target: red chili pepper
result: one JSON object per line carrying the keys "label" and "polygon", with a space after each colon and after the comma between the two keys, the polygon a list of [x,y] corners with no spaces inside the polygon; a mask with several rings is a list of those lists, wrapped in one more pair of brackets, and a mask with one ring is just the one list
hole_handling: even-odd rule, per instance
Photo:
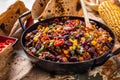
{"label": "red chili pepper", "polygon": [[2,48],[0,48],[0,51],[2,51]]}
{"label": "red chili pepper", "polygon": [[10,43],[14,43],[14,41],[12,40],[8,40],[10,39],[6,40],[5,44],[9,45]]}
{"label": "red chili pepper", "polygon": [[50,38],[48,36],[44,36],[41,38],[41,42],[43,42],[48,39]]}
{"label": "red chili pepper", "polygon": [[31,54],[29,55],[34,55],[35,53],[31,51],[27,53]]}
{"label": "red chili pepper", "polygon": [[0,43],[0,48],[5,48],[5,43]]}
{"label": "red chili pepper", "polygon": [[64,39],[58,39],[60,40],[56,40],[54,43],[54,46],[59,46],[64,44]]}

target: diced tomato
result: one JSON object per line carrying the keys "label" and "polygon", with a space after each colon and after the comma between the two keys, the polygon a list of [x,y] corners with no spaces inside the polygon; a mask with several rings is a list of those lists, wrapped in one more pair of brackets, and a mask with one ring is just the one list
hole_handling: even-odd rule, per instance
{"label": "diced tomato", "polygon": [[31,54],[29,55],[34,55],[35,53],[31,51],[27,53]]}
{"label": "diced tomato", "polygon": [[60,40],[56,40],[54,43],[54,46],[59,46],[64,44],[64,39],[58,39]]}
{"label": "diced tomato", "polygon": [[0,45],[0,48],[5,48],[5,45]]}
{"label": "diced tomato", "polygon": [[5,48],[5,43],[0,43],[0,48]]}
{"label": "diced tomato", "polygon": [[14,43],[14,41],[12,40],[8,40],[10,39],[6,40],[5,44],[8,45],[12,43]]}
{"label": "diced tomato", "polygon": [[74,26],[78,26],[78,22],[75,21],[77,20],[70,20],[70,23]]}
{"label": "diced tomato", "polygon": [[48,36],[44,36],[41,38],[41,42],[43,42],[49,39],[49,37]]}

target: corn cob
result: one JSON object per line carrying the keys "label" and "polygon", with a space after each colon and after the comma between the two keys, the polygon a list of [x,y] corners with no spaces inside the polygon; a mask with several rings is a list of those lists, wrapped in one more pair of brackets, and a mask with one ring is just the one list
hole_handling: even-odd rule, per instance
{"label": "corn cob", "polygon": [[106,1],[102,2],[98,8],[98,11],[101,17],[112,31],[114,32],[116,36],[118,41],[120,41],[120,8],[116,5],[113,3],[109,1]]}

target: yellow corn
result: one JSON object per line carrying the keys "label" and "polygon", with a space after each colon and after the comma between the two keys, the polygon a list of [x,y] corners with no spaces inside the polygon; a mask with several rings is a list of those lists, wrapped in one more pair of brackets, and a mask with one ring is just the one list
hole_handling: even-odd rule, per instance
{"label": "yellow corn", "polygon": [[33,39],[35,43],[36,42],[38,41],[38,37],[34,37]]}
{"label": "yellow corn", "polygon": [[91,35],[89,33],[85,33],[85,36],[88,37]]}
{"label": "yellow corn", "polygon": [[109,28],[110,26],[111,31],[112,29],[115,34],[119,42],[120,40],[120,8],[116,5],[113,3],[109,1],[106,1],[102,2],[98,8],[98,11],[101,17],[105,22],[108,26]]}
{"label": "yellow corn", "polygon": [[63,49],[64,54],[67,55],[68,55],[69,51],[67,50],[65,50]]}
{"label": "yellow corn", "polygon": [[49,28],[50,27],[46,27],[43,33],[44,33],[48,32]]}
{"label": "yellow corn", "polygon": [[94,40],[92,41],[91,42],[92,45],[96,45],[98,43]]}
{"label": "yellow corn", "polygon": [[112,37],[109,37],[108,40],[110,43],[112,41]]}

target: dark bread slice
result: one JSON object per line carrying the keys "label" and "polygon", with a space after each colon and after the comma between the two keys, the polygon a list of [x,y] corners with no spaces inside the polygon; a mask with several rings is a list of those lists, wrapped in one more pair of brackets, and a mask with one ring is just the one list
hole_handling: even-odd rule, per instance
{"label": "dark bread slice", "polygon": [[14,24],[20,15],[28,10],[25,6],[23,2],[18,0],[19,1],[17,1],[9,7],[7,11],[6,11],[0,15],[0,28],[6,35],[10,35],[9,34]]}

